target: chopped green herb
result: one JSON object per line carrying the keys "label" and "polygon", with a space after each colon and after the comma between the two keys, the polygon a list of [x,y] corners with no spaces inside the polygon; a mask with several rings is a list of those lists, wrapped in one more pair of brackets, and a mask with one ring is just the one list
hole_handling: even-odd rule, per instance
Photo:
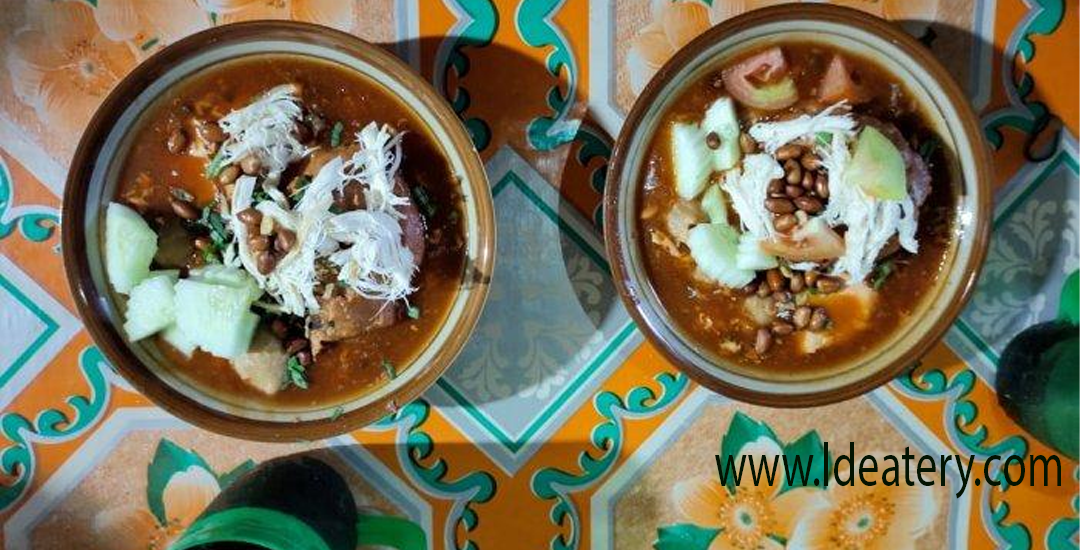
{"label": "chopped green herb", "polygon": [[925,140],[919,145],[918,154],[922,157],[924,161],[929,162],[931,158],[941,144],[935,137],[930,137]]}
{"label": "chopped green herb", "polygon": [[306,376],[306,368],[301,364],[299,359],[295,356],[290,356],[286,364],[287,370],[287,385],[293,385],[302,389],[308,389],[308,382]]}
{"label": "chopped green herb", "polygon": [[330,147],[338,147],[341,143],[342,133],[344,129],[344,125],[341,121],[337,121],[332,128],[330,135]]}
{"label": "chopped green herb", "polygon": [[344,414],[344,410],[342,406],[337,406],[332,412],[330,419],[331,421],[335,421],[340,418]]}
{"label": "chopped green herb", "polygon": [[216,178],[225,167],[225,156],[223,150],[219,150],[212,160],[207,166],[205,172],[205,176],[209,179]]}
{"label": "chopped green herb", "polygon": [[264,201],[271,200],[270,196],[265,189],[261,186],[257,186],[253,189],[252,196],[252,205],[257,204]]}
{"label": "chopped green herb", "polygon": [[887,278],[891,275],[894,270],[894,264],[892,260],[888,260],[875,267],[872,285],[875,290],[879,290],[884,284]]}
{"label": "chopped green herb", "polygon": [[818,146],[824,147],[830,145],[832,140],[832,133],[828,132],[817,132],[815,135],[815,140]]}
{"label": "chopped green herb", "polygon": [[407,315],[410,319],[418,319],[421,313],[419,308],[413,305],[409,305],[406,311]]}
{"label": "chopped green herb", "polygon": [[310,184],[312,180],[308,175],[300,175],[293,183],[293,190],[290,196],[294,203],[298,202],[302,200],[307,188]]}
{"label": "chopped green herb", "polygon": [[210,264],[219,263],[219,256],[218,251],[216,247],[212,247],[202,250],[201,253],[202,257],[205,263]]}
{"label": "chopped green herb", "polygon": [[215,207],[216,203],[212,203],[202,208],[201,217],[193,223],[204,228],[208,233],[211,239],[212,247],[202,250],[203,259],[209,263],[216,263],[220,255],[232,240],[232,234],[230,229],[226,226],[222,217]]}
{"label": "chopped green herb", "polygon": [[395,379],[397,376],[397,372],[393,364],[388,360],[384,358],[382,361],[382,367],[390,379]]}
{"label": "chopped green herb", "polygon": [[412,187],[411,193],[419,208],[424,216],[429,219],[433,217],[437,209],[435,204],[424,186],[420,185]]}

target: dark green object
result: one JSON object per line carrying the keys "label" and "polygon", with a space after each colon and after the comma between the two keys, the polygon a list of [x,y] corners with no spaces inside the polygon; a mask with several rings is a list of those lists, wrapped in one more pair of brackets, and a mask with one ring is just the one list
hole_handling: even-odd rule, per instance
{"label": "dark green object", "polygon": [[344,479],[326,463],[308,456],[293,456],[275,459],[262,464],[237,480],[215,499],[168,550],[354,550],[358,544],[381,544],[404,550],[421,550],[427,547],[425,532],[407,519],[358,514],[354,500]]}
{"label": "dark green object", "polygon": [[1042,442],[1076,461],[1080,450],[1080,394],[1077,389],[1080,382],[1080,328],[1077,324],[1078,294],[1078,275],[1075,271],[1066,281],[1061,293],[1058,320],[1034,325],[1019,333],[1007,346],[1001,356],[997,373],[996,386],[999,401],[1010,417]]}

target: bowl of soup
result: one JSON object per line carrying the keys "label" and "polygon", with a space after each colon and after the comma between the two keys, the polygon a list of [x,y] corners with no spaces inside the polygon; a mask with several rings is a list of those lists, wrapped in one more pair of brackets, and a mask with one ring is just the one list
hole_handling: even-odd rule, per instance
{"label": "bowl of soup", "polygon": [[159,405],[193,424],[232,436],[268,440],[315,439],[355,429],[387,415],[419,395],[449,366],[471,333],[487,295],[493,265],[494,227],[490,190],[479,158],[458,118],[434,89],[391,54],[356,37],[317,26],[287,22],[255,22],[213,28],[164,48],[129,74],[103,103],[87,128],[72,163],[64,198],[62,238],[66,271],[80,313],[95,342],[129,383]]}
{"label": "bowl of soup", "polygon": [[869,391],[912,366],[942,336],[968,299],[986,250],[990,217],[989,161],[976,118],[961,89],[929,51],[890,22],[837,6],[800,4],[753,11],[716,26],[680,50],[651,81],[633,106],[618,138],[605,192],[605,240],[622,298],[642,329],[666,357],[705,386],[740,399],[772,406],[811,406],[841,400]]}

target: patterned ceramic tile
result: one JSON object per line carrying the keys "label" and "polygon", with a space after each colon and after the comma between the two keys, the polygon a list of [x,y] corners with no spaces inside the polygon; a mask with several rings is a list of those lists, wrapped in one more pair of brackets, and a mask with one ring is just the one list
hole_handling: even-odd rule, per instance
{"label": "patterned ceramic tile", "polygon": [[508,147],[493,157],[486,167],[493,187],[498,229],[496,269],[486,308],[472,339],[447,374],[438,382],[432,401],[449,407],[445,411],[465,430],[479,439],[497,441],[494,459],[506,470],[514,471],[566,411],[586,395],[607,366],[617,364],[625,350],[639,341],[612,283],[601,240],[592,225],[571,206],[559,199],[559,193]]}

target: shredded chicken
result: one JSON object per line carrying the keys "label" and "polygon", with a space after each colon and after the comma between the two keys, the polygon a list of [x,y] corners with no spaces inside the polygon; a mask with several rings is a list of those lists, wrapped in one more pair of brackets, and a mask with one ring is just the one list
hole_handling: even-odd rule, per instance
{"label": "shredded chicken", "polygon": [[850,137],[854,132],[856,125],[856,120],[849,113],[839,114],[834,113],[847,108],[847,100],[834,104],[813,115],[805,114],[792,119],[774,122],[761,122],[752,126],[749,131],[750,136],[764,146],[765,151],[771,154],[784,145],[799,140],[813,140],[819,132],[835,136]]}

